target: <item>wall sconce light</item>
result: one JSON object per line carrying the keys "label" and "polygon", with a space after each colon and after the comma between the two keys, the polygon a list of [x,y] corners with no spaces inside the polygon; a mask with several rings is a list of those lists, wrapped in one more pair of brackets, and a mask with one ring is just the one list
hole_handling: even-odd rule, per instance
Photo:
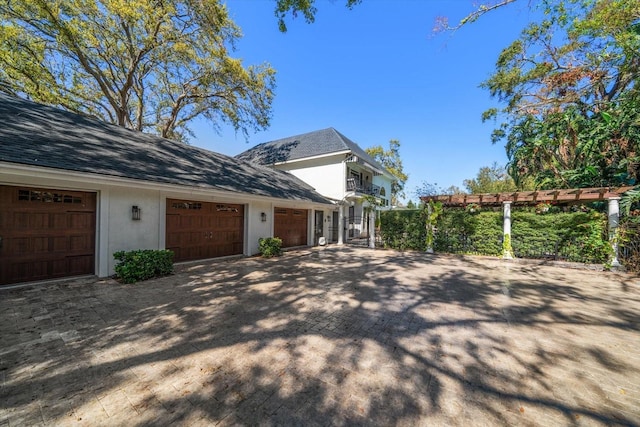
{"label": "wall sconce light", "polygon": [[133,205],[132,208],[132,220],[140,220],[141,218],[141,210],[137,205]]}
{"label": "wall sconce light", "polygon": [[266,222],[267,220],[267,216],[265,212],[261,212],[260,216],[261,222]]}

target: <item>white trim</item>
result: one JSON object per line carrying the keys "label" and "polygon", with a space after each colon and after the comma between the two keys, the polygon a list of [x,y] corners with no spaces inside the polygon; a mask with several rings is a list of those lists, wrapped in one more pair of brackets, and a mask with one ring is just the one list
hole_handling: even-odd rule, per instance
{"label": "white trim", "polygon": [[284,165],[289,164],[302,162],[312,160],[328,157],[336,156],[342,154],[348,154],[353,152],[350,150],[344,150],[314,156],[310,156],[296,159],[273,163],[274,166]]}
{"label": "white trim", "polygon": [[95,274],[99,277],[104,277],[108,276],[109,264],[108,254],[109,242],[109,212],[110,194],[109,189],[103,189],[97,192],[96,221],[96,239],[97,241],[95,259],[96,264],[95,269]]}

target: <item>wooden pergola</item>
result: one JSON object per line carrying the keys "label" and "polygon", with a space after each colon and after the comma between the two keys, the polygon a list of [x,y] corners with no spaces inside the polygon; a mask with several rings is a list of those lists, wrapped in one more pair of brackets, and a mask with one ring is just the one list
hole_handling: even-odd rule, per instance
{"label": "wooden pergola", "polygon": [[424,196],[420,198],[425,203],[429,201],[440,202],[445,206],[454,207],[466,206],[470,204],[477,204],[481,206],[499,206],[506,202],[509,202],[515,205],[535,205],[539,203],[566,204],[573,204],[608,200],[614,198],[618,198],[627,191],[634,187],[629,186],[623,187],[605,187],[570,189],[540,190],[500,193],[444,195]]}
{"label": "wooden pergola", "polygon": [[[611,262],[612,267],[619,267],[618,254],[618,246],[616,237],[616,231],[619,221],[619,201],[622,195],[634,187],[628,186],[621,187],[606,187],[526,191],[502,193],[469,195],[465,194],[424,196],[420,198],[426,205],[429,201],[439,202],[445,207],[465,207],[471,204],[476,204],[480,206],[503,206],[503,235],[505,240],[510,242],[511,226],[511,205],[530,206],[545,203],[565,205],[602,201],[608,201],[608,220],[610,241],[614,252]],[[514,257],[509,243],[503,250],[503,258],[509,259]],[[427,252],[433,252],[433,248],[427,248]],[[431,210],[431,205],[426,206]]]}

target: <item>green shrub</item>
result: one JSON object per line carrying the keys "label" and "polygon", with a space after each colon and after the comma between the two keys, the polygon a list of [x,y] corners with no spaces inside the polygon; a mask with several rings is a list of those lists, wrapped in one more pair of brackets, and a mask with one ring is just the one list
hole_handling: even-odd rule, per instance
{"label": "green shrub", "polygon": [[260,252],[263,257],[272,257],[281,255],[282,240],[277,237],[268,237],[266,238],[259,238],[259,248]]}
{"label": "green shrub", "polygon": [[400,250],[426,250],[426,215],[424,210],[398,210],[384,211],[380,212],[380,237],[384,247]]}
{"label": "green shrub", "polygon": [[114,253],[115,260],[120,262],[115,267],[117,277],[125,283],[133,283],[156,277],[165,276],[173,272],[173,259],[174,255],[173,251],[167,250],[135,250],[131,251],[119,251]]}
{"label": "green shrub", "polygon": [[464,253],[491,255],[502,255],[502,212],[487,210],[471,213],[463,209],[450,208],[445,210],[438,220],[436,237],[434,247],[437,252]]}
{"label": "green shrub", "polygon": [[556,257],[574,262],[595,263],[606,263],[613,252],[608,240],[606,215],[595,211],[589,212],[556,213],[541,215],[528,212],[512,212],[512,244],[516,257],[543,256]]}

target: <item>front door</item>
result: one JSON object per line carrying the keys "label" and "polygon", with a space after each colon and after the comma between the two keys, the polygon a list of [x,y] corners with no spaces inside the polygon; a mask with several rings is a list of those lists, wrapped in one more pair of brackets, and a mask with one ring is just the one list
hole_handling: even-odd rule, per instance
{"label": "front door", "polygon": [[349,227],[348,236],[351,238],[355,237],[355,209],[354,205],[349,207],[348,220]]}
{"label": "front door", "polygon": [[318,245],[319,243],[319,238],[324,235],[323,234],[324,232],[323,228],[323,224],[324,220],[323,211],[315,211],[314,235],[314,245]]}
{"label": "front door", "polygon": [[339,237],[339,225],[340,227],[339,220],[339,213],[337,212],[333,212],[332,215],[333,215],[332,220],[332,240],[333,242],[337,242]]}

